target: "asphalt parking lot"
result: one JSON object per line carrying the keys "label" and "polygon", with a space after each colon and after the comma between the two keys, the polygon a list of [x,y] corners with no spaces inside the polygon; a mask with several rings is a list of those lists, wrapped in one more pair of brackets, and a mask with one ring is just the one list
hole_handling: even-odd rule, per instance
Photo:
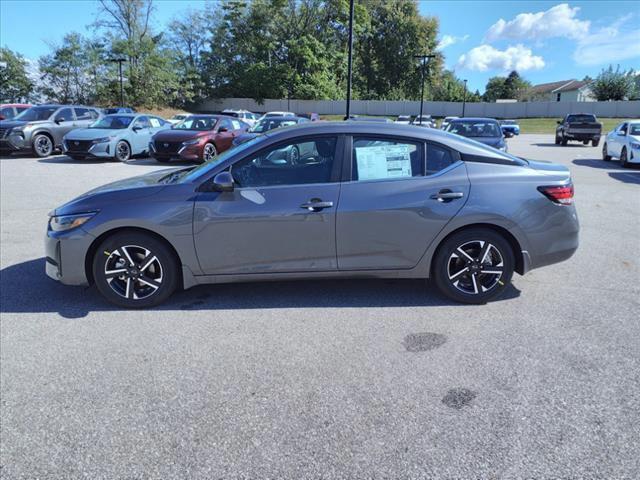
{"label": "asphalt parking lot", "polygon": [[455,306],[419,281],[399,280],[317,281],[203,286],[175,295],[167,305],[150,311],[124,311],[108,305],[93,288],[64,287],[44,275],[43,238],[48,210],[89,189],[112,180],[165,168],[146,158],[125,163],[74,162],[61,155],[42,160],[21,156],[1,159],[1,425],[0,476],[7,478],[328,478],[507,477],[636,478],[640,477],[640,255],[640,169],[621,169],[618,163],[600,161],[600,149],[577,144],[555,147],[552,135],[524,135],[509,140],[510,151],[521,156],[564,163],[572,170],[582,231],[580,250],[569,261],[514,278],[514,284],[501,299],[484,306]]}

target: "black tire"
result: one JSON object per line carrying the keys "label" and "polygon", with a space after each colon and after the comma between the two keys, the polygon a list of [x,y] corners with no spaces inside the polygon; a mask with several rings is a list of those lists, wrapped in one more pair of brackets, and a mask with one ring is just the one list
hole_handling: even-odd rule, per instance
{"label": "black tire", "polygon": [[597,147],[599,145],[599,141],[601,140],[598,139],[593,139],[591,142],[591,143],[593,147]]}
{"label": "black tire", "polygon": [[555,138],[555,143],[556,145],[560,145],[561,143],[561,139],[560,137],[556,135]]}
{"label": "black tire", "polygon": [[203,148],[202,163],[212,160],[218,153],[216,148],[214,144],[209,142],[209,143],[205,144]]}
{"label": "black tire", "polygon": [[121,162],[127,162],[131,157],[131,147],[126,141],[122,140],[116,144],[114,155],[115,159]]}
{"label": "black tire", "polygon": [[588,145],[589,143],[590,142],[586,140],[582,142],[584,146],[585,145]]}
{"label": "black tire", "polygon": [[610,161],[612,156],[608,155],[608,153],[606,141],[603,145],[602,152],[602,157],[603,161]]}
{"label": "black tire", "polygon": [[54,149],[53,141],[48,135],[44,134],[38,134],[33,138],[32,145],[32,149],[35,155],[40,158],[44,158],[49,156],[53,153]]}
{"label": "black tire", "polygon": [[626,147],[623,147],[623,148],[620,155],[620,165],[624,168],[628,168],[629,166],[627,155],[627,151]]}
{"label": "black tire", "polygon": [[[446,296],[458,302],[470,304],[483,304],[500,295],[510,283],[515,266],[514,253],[508,241],[498,233],[492,230],[484,228],[471,228],[459,232],[449,237],[439,246],[432,265],[432,276],[438,289]],[[460,248],[471,257],[466,257],[461,253]],[[488,253],[482,249],[487,248]]]}
{"label": "black tire", "polygon": [[[109,237],[99,246],[92,261],[92,270],[97,290],[110,302],[123,308],[147,308],[161,304],[175,291],[179,283],[179,264],[173,253],[165,243],[149,234],[134,232],[121,232]],[[134,262],[131,268],[129,258]]]}
{"label": "black tire", "polygon": [[561,144],[562,146],[566,146],[568,142],[568,140],[564,138],[561,139]]}

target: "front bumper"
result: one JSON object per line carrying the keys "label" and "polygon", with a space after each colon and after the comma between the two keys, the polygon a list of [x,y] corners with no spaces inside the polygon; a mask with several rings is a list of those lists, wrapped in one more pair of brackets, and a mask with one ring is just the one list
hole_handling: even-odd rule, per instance
{"label": "front bumper", "polygon": [[88,251],[95,237],[88,233],[80,227],[66,232],[55,232],[48,229],[45,240],[46,274],[51,278],[60,282],[66,285],[88,285],[89,281],[87,277],[85,266],[85,259]]}
{"label": "front bumper", "polygon": [[182,146],[179,147],[177,151],[158,151],[153,142],[149,142],[149,152],[152,157],[159,160],[167,161],[175,159],[177,160],[196,161],[200,161],[202,158],[202,146],[198,144]]}
{"label": "front bumper", "polygon": [[115,148],[112,142],[92,143],[89,145],[81,142],[90,142],[88,141],[82,141],[70,139],[65,139],[62,144],[62,152],[66,155],[72,156],[78,158],[110,158],[114,157]]}
{"label": "front bumper", "polygon": [[0,151],[13,152],[28,150],[31,148],[31,135],[27,132],[23,132],[20,134],[13,132],[9,132],[7,135],[0,139]]}

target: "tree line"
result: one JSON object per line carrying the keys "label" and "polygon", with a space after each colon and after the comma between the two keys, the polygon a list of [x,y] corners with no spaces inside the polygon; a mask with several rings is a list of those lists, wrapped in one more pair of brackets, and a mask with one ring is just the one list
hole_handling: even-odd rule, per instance
{"label": "tree line", "polygon": [[[154,25],[154,0],[99,0],[96,20],[91,27],[91,35],[70,32],[37,61],[38,81],[34,83],[26,72],[31,68],[21,55],[6,48],[1,49],[0,56],[6,67],[0,69],[0,97],[4,101],[23,99],[44,99],[55,102],[112,105],[119,103],[118,59],[123,59],[125,104],[138,107],[185,107],[204,98],[244,97],[249,98],[344,99],[346,89],[349,0],[224,0],[209,4],[202,10],[188,9],[162,30]],[[498,98],[523,98],[530,84],[516,72],[489,80],[485,94],[466,92],[464,82],[444,66],[444,57],[437,49],[438,19],[419,14],[417,0],[357,0],[355,9],[353,83],[352,99],[415,100],[420,98],[422,75],[420,61],[414,56],[426,53],[436,54],[429,62],[425,77],[425,100],[442,101],[470,101],[493,101]]]}

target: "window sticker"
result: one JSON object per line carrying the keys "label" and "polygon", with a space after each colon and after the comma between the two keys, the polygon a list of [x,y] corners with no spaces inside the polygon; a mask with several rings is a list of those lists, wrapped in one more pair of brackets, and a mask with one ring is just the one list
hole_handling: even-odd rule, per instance
{"label": "window sticker", "polygon": [[400,145],[380,145],[355,148],[356,154],[358,177],[359,180],[366,180],[408,177],[412,177],[410,151],[411,146],[406,144]]}

